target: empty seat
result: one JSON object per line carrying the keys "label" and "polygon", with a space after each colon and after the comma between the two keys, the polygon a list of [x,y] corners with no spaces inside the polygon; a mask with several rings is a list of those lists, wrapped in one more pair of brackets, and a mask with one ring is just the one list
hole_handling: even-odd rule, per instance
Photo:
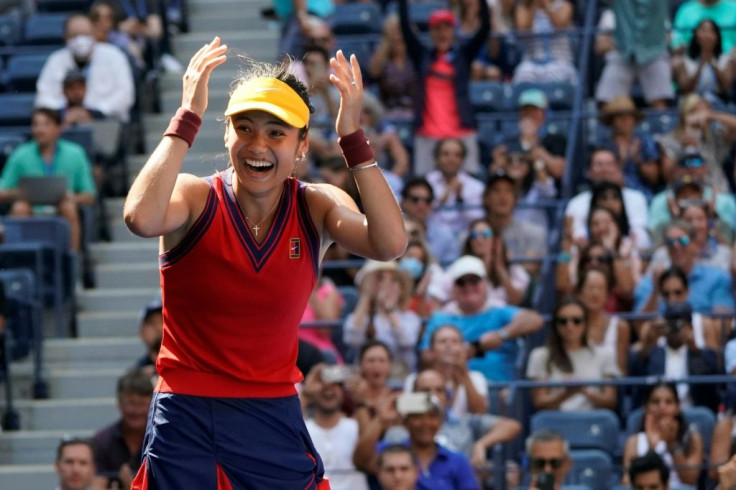
{"label": "empty seat", "polygon": [[613,474],[613,463],[611,457],[603,451],[592,449],[585,450],[571,450],[570,455],[572,462],[572,467],[567,479],[568,483],[579,485],[583,485],[593,490],[610,490]]}
{"label": "empty seat", "polygon": [[0,172],[4,166],[7,159],[18,146],[28,140],[25,135],[13,133],[9,134],[4,134],[0,133]]}
{"label": "empty seat", "polygon": [[27,18],[24,25],[23,40],[25,44],[34,45],[64,45],[64,24],[68,16],[66,13],[37,13]]}
{"label": "empty seat", "polygon": [[604,451],[610,455],[614,455],[618,447],[619,435],[619,422],[617,416],[612,411],[600,409],[580,412],[542,411],[536,413],[532,416],[530,428],[532,432],[542,429],[552,429],[563,435],[573,449],[596,449]]}
{"label": "empty seat", "polygon": [[349,59],[350,54],[355,54],[365,78],[367,77],[367,67],[379,38],[376,34],[363,34],[361,35],[337,36],[335,44],[337,49],[341,49]]}
{"label": "empty seat", "polygon": [[40,12],[87,12],[92,4],[92,0],[37,0],[37,10]]}
{"label": "empty seat", "polygon": [[496,112],[509,110],[513,108],[509,105],[509,101],[511,94],[511,88],[503,83],[491,81],[475,81],[470,83],[469,90],[470,101],[474,108],[478,112]]}
{"label": "empty seat", "polygon": [[332,30],[335,35],[374,34],[378,34],[382,33],[383,23],[379,6],[374,3],[346,3],[336,5],[331,21],[332,25]]}
{"label": "empty seat", "polygon": [[16,44],[20,39],[21,35],[22,20],[19,14],[15,13],[6,14],[0,15],[0,45],[8,46]]}
{"label": "empty seat", "polygon": [[18,94],[0,94],[0,126],[21,126],[30,127],[31,121],[31,117],[34,106],[35,93],[20,93]]}
{"label": "empty seat", "polygon": [[48,57],[48,53],[29,53],[27,54],[16,54],[9,58],[4,74],[4,83],[8,91],[15,92],[35,92],[37,79]]}
{"label": "empty seat", "polygon": [[513,99],[515,106],[518,102],[518,99],[522,92],[528,89],[537,89],[543,91],[548,100],[549,108],[558,111],[564,111],[571,110],[574,103],[575,90],[575,86],[569,83],[563,82],[549,82],[543,83],[539,82],[522,82],[514,85],[513,93],[514,91]]}

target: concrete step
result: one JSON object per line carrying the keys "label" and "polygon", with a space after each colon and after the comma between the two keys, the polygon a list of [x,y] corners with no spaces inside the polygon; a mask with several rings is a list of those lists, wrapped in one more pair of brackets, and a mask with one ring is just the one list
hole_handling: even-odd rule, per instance
{"label": "concrete step", "polygon": [[156,261],[158,254],[158,244],[154,241],[144,241],[140,242],[117,243],[115,242],[105,243],[95,243],[91,244],[90,249],[91,255],[94,261],[99,264],[124,263],[137,263],[144,262],[148,263]]}
{"label": "concrete step", "polygon": [[[198,137],[190,153],[188,153],[182,165],[181,173],[188,173],[202,177],[208,176],[227,168],[229,160],[228,156],[224,147],[220,147],[217,153],[209,152],[202,152],[200,146],[204,145]],[[129,159],[128,164],[129,175],[136,176],[140,171],[147,161],[148,156],[140,155]]]}
{"label": "concrete step", "polygon": [[54,470],[53,464],[44,464],[42,465],[0,465],[0,488],[4,489],[33,490],[49,489],[54,488],[58,482],[58,478]]}
{"label": "concrete step", "polygon": [[[206,130],[208,120],[213,121],[222,116],[226,108],[229,97],[229,92],[225,90],[218,92],[210,92],[209,95],[207,112],[205,114],[203,125],[198,134],[198,139],[203,130]],[[169,119],[181,105],[181,92],[171,92],[163,93],[161,97],[162,109],[162,113],[168,115]],[[159,140],[168,123],[168,118],[167,121],[158,128],[151,126],[146,126],[147,136],[152,133],[156,133]],[[221,129],[220,134],[220,143],[222,146],[222,136],[225,130]],[[220,128],[223,128],[223,122],[219,122]],[[152,149],[156,146],[153,145],[148,147]]]}
{"label": "concrete step", "polygon": [[270,6],[269,1],[259,0],[250,0],[246,3],[241,0],[218,0],[216,3],[211,0],[188,0],[187,5],[189,9],[190,16],[198,20],[209,13],[215,13],[223,18],[230,17],[234,17],[243,20],[250,18],[260,18],[260,10],[264,7]]}
{"label": "concrete step", "polygon": [[[136,288],[102,288],[87,290],[80,292],[78,299],[81,313],[89,314],[110,313],[132,313],[137,315],[143,306],[160,295],[158,287],[146,288],[134,287]],[[151,267],[158,267],[154,255],[145,265]],[[138,265],[130,263],[126,265]],[[113,264],[105,264],[109,266]],[[114,264],[118,266],[122,264]]]}
{"label": "concrete step", "polygon": [[56,450],[62,438],[73,437],[90,437],[94,431],[78,431],[71,433],[67,431],[15,431],[0,434],[0,488],[41,488],[39,487],[12,487],[3,485],[3,467],[7,465],[43,465],[54,461],[56,457]]}
{"label": "concrete step", "polygon": [[109,225],[113,242],[123,242],[130,243],[132,242],[143,243],[147,242],[152,243],[158,243],[158,238],[143,238],[134,234],[128,229],[123,220],[121,215],[119,218],[110,218],[110,225]]}
{"label": "concrete step", "polygon": [[115,421],[119,416],[115,396],[102,398],[82,398],[66,400],[19,400],[15,403],[15,407],[19,414],[22,430],[87,431],[97,430]]}
{"label": "concrete step", "polygon": [[[241,30],[248,31],[254,31],[266,29],[272,30],[278,33],[280,27],[278,23],[267,21],[261,18],[260,13],[260,9],[252,8],[244,8],[241,1],[240,8],[236,11],[239,15],[224,15],[218,11],[213,11],[209,9],[198,14],[196,21],[190,24],[190,33],[205,33],[212,37],[216,33],[222,33],[221,37],[226,40],[229,32]],[[217,2],[217,6],[220,7],[220,2]],[[240,14],[246,14],[245,18]]]}
{"label": "concrete step", "polygon": [[[208,88],[213,91],[223,91],[228,93],[232,82],[238,77],[238,63],[233,62],[237,57],[237,53],[232,53],[234,59],[218,67],[211,73]],[[160,86],[163,91],[181,94],[182,88],[182,76],[177,74],[170,74],[166,73],[160,80]],[[159,114],[144,115],[144,121],[148,122],[149,118],[159,116]]]}
{"label": "concrete step", "polygon": [[[276,59],[278,52],[278,44],[279,34],[278,30],[262,29],[251,29],[247,30],[225,31],[216,31],[222,41],[228,45],[230,51],[228,63],[234,62],[236,53],[246,54],[255,59],[272,61]],[[207,43],[211,42],[214,36],[213,32],[194,32],[186,35],[177,37],[173,41],[178,58],[182,60],[189,60],[195,52]],[[217,9],[219,2],[213,2],[212,6]],[[241,3],[240,9],[244,8]]]}
{"label": "concrete step", "polygon": [[136,335],[127,337],[93,338],[59,339],[47,339],[44,343],[44,360],[49,373],[55,369],[117,369],[124,370],[132,366],[141,354],[141,341]]}
{"label": "concrete step", "polygon": [[[94,369],[59,369],[55,368],[47,369],[44,378],[48,385],[49,391],[49,400],[68,400],[114,396],[118,378],[134,366],[133,364],[123,367],[102,367]],[[15,400],[32,401],[32,369],[30,363],[26,366],[21,366],[13,369],[14,381],[13,389],[16,396]],[[139,358],[145,354],[145,347],[140,339],[137,352]]]}
{"label": "concrete step", "polygon": [[79,336],[84,338],[99,337],[108,337],[133,336],[138,335],[138,311],[120,312],[113,312],[103,311],[101,312],[82,312],[78,314],[77,321],[77,327]]}
{"label": "concrete step", "polygon": [[96,267],[97,277],[97,287],[101,289],[108,288],[155,288],[159,283],[159,277],[158,264],[154,259],[147,263],[119,264],[101,264]]}
{"label": "concrete step", "polygon": [[[122,218],[123,214],[123,209],[125,198],[121,197],[112,197],[108,198],[105,198],[105,205],[107,213],[108,218],[113,219],[118,218]],[[134,157],[133,156],[129,156],[129,159]]]}

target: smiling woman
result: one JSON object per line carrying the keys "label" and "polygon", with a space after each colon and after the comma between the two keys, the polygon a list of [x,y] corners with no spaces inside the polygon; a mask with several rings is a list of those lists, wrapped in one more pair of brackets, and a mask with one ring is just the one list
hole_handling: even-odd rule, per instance
{"label": "smiling woman", "polygon": [[306,184],[290,176],[308,150],[310,105],[306,87],[291,72],[289,62],[276,66],[252,63],[246,75],[237,80],[227,108],[224,140],[230,160],[228,169],[205,179],[179,173],[187,151],[192,145],[207,106],[209,77],[213,69],[225,62],[227,47],[216,38],[193,55],[183,80],[182,104],[161,141],[132,186],[125,204],[125,220],[131,230],[144,237],[160,236],[160,262],[164,324],[162,345],[157,367],[160,376],[150,413],[142,467],[132,488],[269,488],[330,488],[304,423],[294,385],[303,378],[296,363],[299,323],[317,278],[324,251],[333,241],[354,254],[377,260],[390,260],[402,254],[407,242],[400,210],[375,161],[360,126],[363,91],[361,73],[354,55],[349,60],[339,51],[331,61],[331,81],[341,96],[336,128],[343,155],[360,191],[364,214],[346,193],[329,184]]}

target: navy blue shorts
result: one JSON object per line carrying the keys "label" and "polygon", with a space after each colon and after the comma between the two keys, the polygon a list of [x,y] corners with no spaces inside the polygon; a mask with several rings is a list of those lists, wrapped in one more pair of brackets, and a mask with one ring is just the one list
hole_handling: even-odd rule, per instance
{"label": "navy blue shorts", "polygon": [[297,489],[322,490],[329,489],[329,483],[323,478],[324,468],[305,426],[298,397],[270,398],[214,398],[156,392],[152,401],[142,453],[142,465],[132,486],[132,490],[176,490],[189,489],[206,490]]}

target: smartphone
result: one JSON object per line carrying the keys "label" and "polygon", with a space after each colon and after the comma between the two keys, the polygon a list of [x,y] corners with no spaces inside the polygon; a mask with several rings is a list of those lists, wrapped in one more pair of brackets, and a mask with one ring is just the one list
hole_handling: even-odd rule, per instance
{"label": "smartphone", "polygon": [[320,377],[322,382],[327,383],[343,383],[352,376],[353,372],[349,366],[341,365],[329,365],[322,369]]}
{"label": "smartphone", "polygon": [[555,482],[554,475],[549,473],[543,472],[537,475],[537,486],[536,486],[538,490],[554,490],[554,484]]}
{"label": "smartphone", "polygon": [[413,393],[405,393],[398,397],[397,402],[397,411],[403,416],[414,414],[422,414],[427,413],[438,408],[437,403],[432,398],[430,394],[425,392],[417,392]]}

